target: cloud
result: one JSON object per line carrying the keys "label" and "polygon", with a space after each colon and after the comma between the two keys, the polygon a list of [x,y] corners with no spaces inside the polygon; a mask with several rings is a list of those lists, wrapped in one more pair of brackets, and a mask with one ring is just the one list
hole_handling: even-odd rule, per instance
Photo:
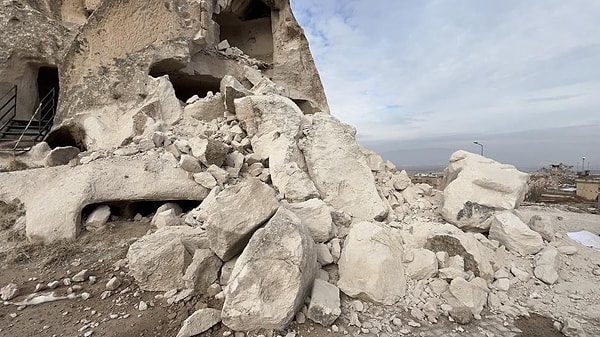
{"label": "cloud", "polygon": [[422,1],[292,0],[292,6],[307,35],[326,90],[332,113],[343,121],[357,127],[359,140],[400,142],[432,137],[467,135],[476,133],[495,134],[552,128],[600,124],[600,27],[600,1],[575,0],[571,1],[556,0],[454,1],[426,0]]}

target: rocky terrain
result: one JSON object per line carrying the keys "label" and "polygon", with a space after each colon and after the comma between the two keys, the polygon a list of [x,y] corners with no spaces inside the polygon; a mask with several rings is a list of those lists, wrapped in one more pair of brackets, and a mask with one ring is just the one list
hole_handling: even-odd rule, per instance
{"label": "rocky terrain", "polygon": [[[286,1],[218,1],[166,1],[32,2],[4,1],[0,18],[16,32],[0,56],[0,72],[13,83],[30,81],[10,65],[31,66],[31,60],[58,65],[60,94],[54,126],[48,138],[20,155],[2,156],[0,179],[0,294],[0,336],[326,336],[349,335],[382,336],[592,336],[600,334],[599,252],[568,239],[567,232],[586,230],[598,235],[598,215],[574,213],[540,205],[521,207],[529,177],[512,166],[460,150],[451,155],[441,191],[411,181],[406,172],[357,143],[354,129],[331,115],[304,36]],[[51,48],[33,48],[49,34],[57,41]],[[39,33],[40,21],[53,28]],[[26,20],[38,22],[33,30]]]}

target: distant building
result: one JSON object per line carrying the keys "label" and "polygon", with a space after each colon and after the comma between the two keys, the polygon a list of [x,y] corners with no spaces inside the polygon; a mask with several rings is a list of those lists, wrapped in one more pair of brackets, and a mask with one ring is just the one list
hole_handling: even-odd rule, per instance
{"label": "distant building", "polygon": [[599,195],[600,179],[589,177],[591,176],[582,176],[576,180],[576,195],[581,198],[588,201],[596,201]]}

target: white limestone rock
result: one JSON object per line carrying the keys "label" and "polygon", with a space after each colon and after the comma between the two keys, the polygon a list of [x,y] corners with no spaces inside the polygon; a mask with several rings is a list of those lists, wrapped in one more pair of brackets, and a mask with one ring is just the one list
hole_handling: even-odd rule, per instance
{"label": "white limestone rock", "polygon": [[251,141],[253,149],[261,158],[268,159],[270,172],[274,187],[278,189],[285,199],[292,201],[302,201],[319,196],[317,189],[306,171],[306,165],[304,157],[297,144],[296,140],[301,132],[302,111],[288,98],[276,95],[262,95],[260,96],[250,96],[235,100],[236,114],[245,126],[246,131]]}
{"label": "white limestone rock", "polygon": [[538,253],[535,258],[535,263],[534,274],[537,278],[545,283],[549,284],[553,284],[557,282],[559,277],[558,273],[559,267],[559,251],[555,247],[549,246]]}
{"label": "white limestone rock", "polygon": [[301,142],[301,147],[305,156],[309,173],[323,200],[334,208],[350,214],[355,218],[361,220],[384,220],[390,210],[380,197],[375,184],[375,179],[355,138],[356,131],[349,126],[340,122],[331,115],[323,113],[317,113],[309,117],[305,116],[306,122],[303,129],[306,138]]}
{"label": "white limestone rock", "polygon": [[224,96],[220,93],[216,93],[214,96],[208,97],[194,101],[188,104],[183,110],[184,115],[192,117],[199,120],[209,122],[218,118],[223,117],[225,111],[224,100]]}
{"label": "white limestone rock", "polygon": [[227,261],[240,253],[256,229],[270,218],[275,212],[279,205],[275,192],[271,187],[254,178],[246,178],[235,185],[227,187],[219,193],[211,194],[199,207],[199,211],[206,224],[207,235],[210,240],[210,247],[223,261]]}
{"label": "white limestone rock", "polygon": [[255,233],[237,261],[225,291],[225,300],[222,312],[223,323],[229,328],[237,331],[254,330],[259,328],[281,330],[289,324],[304,303],[304,299],[310,290],[318,268],[315,245],[310,234],[299,218],[290,211],[280,207],[277,212],[266,225]]}
{"label": "white limestone rock", "polygon": [[555,228],[552,217],[546,216],[535,215],[530,218],[528,224],[529,228],[536,232],[540,234],[543,239],[549,242],[554,241]]}
{"label": "white limestone rock", "polygon": [[52,167],[56,166],[65,165],[69,163],[69,161],[76,157],[80,152],[78,148],[70,146],[65,147],[59,147],[52,149],[44,159],[44,165],[48,167]]}
{"label": "white limestone rock", "polygon": [[176,214],[175,210],[169,209],[158,213],[156,213],[151,222],[152,225],[159,228],[170,226],[181,226],[181,220]]}
{"label": "white limestone rock", "polygon": [[487,296],[489,292],[486,281],[481,278],[476,278],[469,282],[462,278],[455,278],[450,284],[449,291],[461,304],[470,309],[473,315],[479,315],[487,302]]}
{"label": "white limestone rock", "polygon": [[100,228],[106,224],[111,214],[110,207],[106,205],[101,205],[96,208],[88,217],[86,220],[85,225],[87,227],[96,229]]}
{"label": "white limestone rock", "polygon": [[193,179],[200,185],[206,188],[211,189],[217,186],[217,182],[215,178],[208,172],[201,172],[193,175]]}
{"label": "white limestone rock", "polygon": [[0,289],[0,297],[3,301],[7,301],[11,300],[17,296],[19,295],[20,290],[17,284],[11,283],[7,285]]}
{"label": "white limestone rock", "polygon": [[396,303],[405,295],[406,287],[406,282],[402,257],[403,249],[400,238],[395,236],[391,229],[369,222],[361,222],[353,225],[345,241],[340,260],[338,261],[340,278],[337,286],[350,297],[358,298],[388,305]]}
{"label": "white limestone rock", "polygon": [[462,257],[464,267],[458,268],[460,272],[468,271],[472,271],[474,275],[485,279],[491,281],[493,280],[494,272],[490,260],[494,252],[487,248],[470,233],[456,233],[454,234],[442,234],[434,235],[428,239],[424,247],[434,252],[446,252],[450,256],[448,260],[448,266],[452,266],[452,261],[457,257]]}
{"label": "white limestone rock", "polygon": [[303,223],[308,229],[316,242],[326,242],[333,238],[336,232],[335,226],[333,222],[329,208],[322,200],[314,198],[300,203],[291,203],[283,202],[282,206],[292,211],[301,219]]}
{"label": "white limestone rock", "polygon": [[174,226],[159,228],[155,233],[144,236],[132,244],[129,249],[127,255],[130,273],[139,284],[141,289],[148,291],[168,291],[175,288],[185,288],[185,282],[183,278],[188,267],[192,262],[193,258],[192,253],[197,249],[208,248],[209,244],[204,231],[185,226]]}
{"label": "white limestone rock", "polygon": [[204,308],[196,311],[184,321],[181,328],[178,333],[176,337],[189,337],[198,335],[206,331],[221,321],[221,314],[220,310],[215,309],[211,308]]}
{"label": "white limestone rock", "polygon": [[461,150],[452,154],[445,175],[445,186],[441,210],[441,214],[446,220],[462,229],[483,232],[487,231],[490,226],[489,219],[495,211],[504,210],[511,210],[518,207],[523,200],[527,189],[528,174],[518,171],[514,166],[502,164],[487,158]]}
{"label": "white limestone rock", "polygon": [[180,160],[179,164],[183,170],[184,170],[191,173],[198,173],[203,171],[201,166],[198,160],[194,156],[186,154],[182,154]]}
{"label": "white limestone rock", "polygon": [[[229,147],[225,144],[216,140],[196,137],[188,140],[193,156],[197,158],[204,166],[208,167],[212,165],[215,165],[219,167],[222,166],[225,161],[227,155],[229,151]],[[197,172],[188,171],[194,173],[199,173]]]}
{"label": "white limestone rock", "polygon": [[409,187],[411,183],[411,179],[410,178],[405,170],[402,170],[401,172],[394,174],[394,175],[392,179],[394,188],[399,191],[402,191]]}
{"label": "white limestone rock", "polygon": [[435,253],[429,250],[420,248],[422,249],[416,249],[412,251],[414,257],[412,261],[406,264],[406,275],[414,280],[420,280],[424,279],[431,278],[437,273],[438,269],[438,261]]}
{"label": "white limestone rock", "polygon": [[525,224],[514,214],[511,212],[507,211],[505,212],[497,213],[492,218],[489,234],[489,239],[497,240],[508,249],[516,252],[524,256],[537,253],[544,247],[544,243],[540,235],[532,230]]}
{"label": "white limestone rock", "polygon": [[225,107],[227,111],[234,113],[236,112],[234,102],[235,99],[241,98],[253,94],[253,93],[244,88],[244,86],[234,77],[229,75],[225,75],[221,81],[220,86],[220,92],[223,96],[224,102]]}
{"label": "white limestone rock", "polygon": [[327,327],[331,326],[340,315],[341,313],[339,289],[335,286],[323,280],[316,279],[312,287],[311,298],[308,308],[307,317],[313,321]]}
{"label": "white limestone rock", "polygon": [[223,262],[209,249],[196,249],[193,256],[192,261],[186,269],[185,273],[182,278],[187,289],[193,289],[202,294],[205,294],[208,288],[216,281]]}

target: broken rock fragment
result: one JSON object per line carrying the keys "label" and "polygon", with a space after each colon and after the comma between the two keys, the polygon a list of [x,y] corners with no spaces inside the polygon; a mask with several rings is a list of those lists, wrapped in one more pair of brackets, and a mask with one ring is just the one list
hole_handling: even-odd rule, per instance
{"label": "broken rock fragment", "polygon": [[302,221],[304,225],[308,228],[316,242],[326,242],[333,238],[336,232],[329,208],[322,200],[314,198],[300,203],[283,203],[283,207],[287,208],[296,214]]}
{"label": "broken rock fragment", "polygon": [[338,286],[348,296],[389,305],[394,304],[404,296],[406,289],[406,282],[402,260],[402,250],[401,239],[395,236],[390,229],[370,222],[362,222],[353,225],[346,239],[339,262],[339,277]]}
{"label": "broken rock fragment", "polygon": [[310,234],[299,218],[290,211],[281,207],[267,224],[256,232],[237,261],[225,291],[225,300],[222,312],[223,324],[236,331],[253,330],[260,328],[281,330],[289,324],[302,305],[314,280],[318,267],[314,242]]}
{"label": "broken rock fragment", "polygon": [[[356,141],[354,129],[326,113],[317,113],[306,119],[310,121],[303,129],[306,137],[302,143],[301,147],[305,156],[309,174],[318,190],[323,200],[338,210],[344,211],[361,220],[383,220],[386,216],[389,210],[377,191],[374,177],[364,155]],[[340,144],[344,144],[344,150],[340,152]]]}
{"label": "broken rock fragment", "polygon": [[193,255],[197,249],[208,248],[208,241],[203,230],[184,226],[174,226],[159,228],[155,233],[142,237],[131,245],[127,253],[130,273],[140,285],[141,289],[149,291],[168,291],[175,288],[182,289],[186,285],[183,277],[188,267],[193,262]]}
{"label": "broken rock fragment", "polygon": [[311,298],[307,313],[307,317],[315,322],[327,327],[334,323],[335,321],[341,314],[340,303],[339,289],[335,286],[321,279],[316,279],[314,282],[311,294]]}
{"label": "broken rock fragment", "polygon": [[223,261],[227,261],[241,252],[255,230],[272,216],[277,209],[279,204],[274,189],[254,178],[246,178],[235,185],[227,187],[219,193],[212,193],[199,207],[199,211],[204,219],[211,248]]}
{"label": "broken rock fragment", "polygon": [[524,256],[537,253],[544,247],[544,243],[540,235],[532,230],[525,224],[514,214],[511,212],[502,212],[496,214],[493,216],[489,233],[489,239],[497,240],[508,249],[516,252]]}
{"label": "broken rock fragment", "polygon": [[177,335],[177,337],[189,337],[198,335],[206,331],[221,321],[221,314],[220,310],[209,308],[205,308],[196,311],[183,322],[182,326]]}
{"label": "broken rock fragment", "polygon": [[483,232],[488,231],[490,224],[488,220],[496,210],[511,210],[518,207],[523,200],[527,189],[528,174],[519,171],[513,166],[499,163],[491,159],[461,150],[452,154],[445,175],[445,186],[441,210],[441,215],[449,222],[462,229]]}

